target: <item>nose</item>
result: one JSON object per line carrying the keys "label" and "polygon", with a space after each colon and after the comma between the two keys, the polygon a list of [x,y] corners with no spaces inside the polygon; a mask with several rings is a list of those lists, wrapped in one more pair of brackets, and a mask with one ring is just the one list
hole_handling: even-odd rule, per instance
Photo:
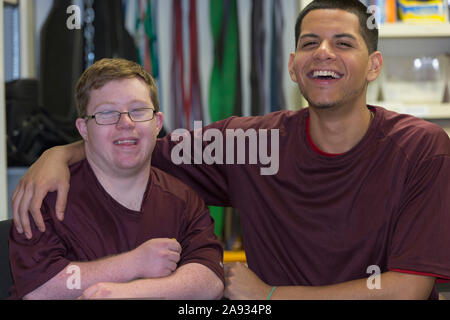
{"label": "nose", "polygon": [[333,60],[336,58],[332,45],[327,40],[323,40],[317,48],[313,54],[313,58],[322,61],[329,60]]}
{"label": "nose", "polygon": [[119,120],[116,125],[118,127],[116,128],[125,129],[134,128],[135,126],[135,124],[130,117],[131,116],[127,113],[122,113]]}

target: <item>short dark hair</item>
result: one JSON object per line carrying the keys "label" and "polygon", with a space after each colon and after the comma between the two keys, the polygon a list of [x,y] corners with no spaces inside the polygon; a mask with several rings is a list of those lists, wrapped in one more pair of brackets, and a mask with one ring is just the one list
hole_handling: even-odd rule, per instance
{"label": "short dark hair", "polygon": [[358,0],[314,0],[300,12],[299,16],[298,16],[295,28],[295,48],[297,48],[298,43],[301,31],[301,25],[303,20],[308,13],[314,10],[325,9],[340,9],[354,14],[358,17],[360,28],[360,33],[364,40],[370,54],[377,51],[379,33],[377,27],[371,28],[368,27],[367,22],[373,15],[367,12],[367,7]]}

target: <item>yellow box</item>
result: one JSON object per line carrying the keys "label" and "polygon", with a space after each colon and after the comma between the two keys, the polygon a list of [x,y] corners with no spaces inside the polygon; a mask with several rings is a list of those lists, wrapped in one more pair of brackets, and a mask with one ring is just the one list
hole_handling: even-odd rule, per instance
{"label": "yellow box", "polygon": [[428,23],[439,23],[446,22],[446,14],[447,6],[445,6],[443,0],[418,1],[398,0],[398,6],[399,18],[404,22],[410,22],[419,23],[423,22]]}

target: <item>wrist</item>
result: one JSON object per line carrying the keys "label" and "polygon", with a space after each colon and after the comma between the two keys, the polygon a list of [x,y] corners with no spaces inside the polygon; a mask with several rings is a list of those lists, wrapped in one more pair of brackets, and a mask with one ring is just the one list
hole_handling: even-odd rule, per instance
{"label": "wrist", "polygon": [[54,158],[59,160],[60,162],[62,161],[68,165],[72,164],[71,163],[71,157],[69,145],[64,145],[62,146],[56,146],[51,148],[44,151],[43,156],[46,158],[50,158],[50,159]]}
{"label": "wrist", "polygon": [[269,291],[270,290],[267,296],[266,300],[271,300],[272,297],[277,287],[278,286],[272,286],[274,287],[269,287]]}
{"label": "wrist", "polygon": [[139,268],[140,265],[138,257],[136,250],[137,248],[133,249],[133,250],[123,253],[121,256],[123,267],[126,271],[125,270],[126,280],[127,282],[142,278],[142,275]]}

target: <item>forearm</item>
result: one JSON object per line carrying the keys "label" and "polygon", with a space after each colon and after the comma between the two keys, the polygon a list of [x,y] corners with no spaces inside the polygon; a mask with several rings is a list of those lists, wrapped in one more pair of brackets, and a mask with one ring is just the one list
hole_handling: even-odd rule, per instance
{"label": "forearm", "polygon": [[419,276],[394,272],[381,273],[381,289],[369,289],[367,283],[367,279],[362,279],[326,286],[307,287],[305,286],[277,287],[270,299],[289,300],[357,300],[397,300],[395,299],[405,300],[428,299],[434,285],[435,279],[431,277]]}
{"label": "forearm", "polygon": [[197,299],[201,300],[214,299],[221,299],[223,292],[223,283],[215,273],[204,265],[195,263],[191,263],[182,266],[176,270],[173,274],[167,277],[163,278],[148,279],[136,280],[126,284],[124,289],[127,293],[127,297],[132,298],[152,298],[159,299],[188,300]]}
{"label": "forearm", "polygon": [[83,291],[92,285],[101,282],[115,282],[119,283],[133,281],[136,277],[134,272],[132,260],[128,252],[120,255],[105,258],[94,261],[86,262],[72,262],[55,276],[44,284],[25,296],[24,299],[40,300],[71,299],[79,298]]}
{"label": "forearm", "polygon": [[54,152],[58,154],[58,157],[61,157],[62,160],[69,165],[69,166],[86,158],[84,145],[84,141],[80,140],[71,144],[60,146],[54,147],[45,152],[51,151]]}

